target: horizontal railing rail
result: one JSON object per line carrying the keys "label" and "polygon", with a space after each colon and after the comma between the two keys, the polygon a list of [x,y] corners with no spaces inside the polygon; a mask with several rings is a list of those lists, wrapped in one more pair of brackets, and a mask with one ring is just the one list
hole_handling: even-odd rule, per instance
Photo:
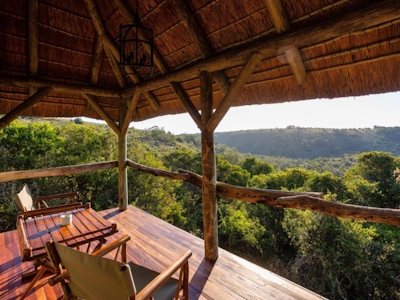
{"label": "horizontal railing rail", "polygon": [[44,177],[60,176],[67,175],[83,173],[101,170],[105,169],[116,168],[118,167],[118,161],[108,161],[99,163],[87,164],[72,166],[65,166],[52,168],[40,169],[29,170],[4,172],[0,173],[0,183],[9,181],[26,179]]}
{"label": "horizontal railing rail", "polygon": [[[347,204],[332,201],[324,200],[322,193],[314,192],[294,192],[275,190],[243,187],[217,182],[216,187],[218,195],[242,201],[259,204],[263,204],[280,208],[293,208],[313,211],[338,217],[400,226],[400,210],[396,209],[380,208]],[[16,171],[4,172],[0,173],[0,183],[9,181],[33,178],[44,177],[59,176],[84,173],[118,167],[118,161],[108,161],[105,162],[72,166],[67,166],[43,169]],[[149,167],[136,163],[128,159],[126,165],[130,167],[155,176],[161,176],[173,180],[180,180],[202,188],[202,176],[198,174],[185,170],[181,169],[175,172]]]}

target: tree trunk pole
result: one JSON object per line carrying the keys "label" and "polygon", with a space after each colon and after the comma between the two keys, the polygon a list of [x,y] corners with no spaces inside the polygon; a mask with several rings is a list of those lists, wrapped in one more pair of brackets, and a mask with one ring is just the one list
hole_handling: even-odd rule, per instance
{"label": "tree trunk pole", "polygon": [[[118,183],[119,205],[119,209],[122,211],[127,209],[128,203],[128,191],[127,168],[126,164],[127,158],[127,132],[122,133],[122,131],[118,136]],[[119,106],[120,111],[119,118],[120,120],[119,125],[123,124],[127,110],[127,103],[126,99],[121,99],[120,102],[120,108]]]}
{"label": "tree trunk pole", "polygon": [[217,212],[216,189],[216,164],[214,148],[214,131],[208,131],[206,125],[212,114],[212,106],[213,102],[212,95],[212,87],[211,74],[208,72],[201,72],[200,77],[201,109],[201,132],[202,154],[202,172],[203,176],[202,189],[203,217],[204,233],[205,257],[207,260],[214,261],[218,258],[218,227]]}

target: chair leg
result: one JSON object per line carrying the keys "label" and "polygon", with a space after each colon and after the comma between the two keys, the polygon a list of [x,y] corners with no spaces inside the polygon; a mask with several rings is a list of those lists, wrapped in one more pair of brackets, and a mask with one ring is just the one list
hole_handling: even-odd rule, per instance
{"label": "chair leg", "polygon": [[38,280],[40,280],[40,279],[46,271],[46,268],[42,267],[38,272],[29,285],[23,293],[19,299],[20,300],[24,299],[33,287]]}

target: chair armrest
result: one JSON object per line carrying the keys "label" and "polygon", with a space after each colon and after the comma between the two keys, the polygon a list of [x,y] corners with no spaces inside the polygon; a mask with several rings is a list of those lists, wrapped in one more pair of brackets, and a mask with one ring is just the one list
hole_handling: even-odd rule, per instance
{"label": "chair armrest", "polygon": [[92,253],[92,255],[101,257],[112,251],[120,246],[125,244],[130,240],[130,236],[127,234],[106,246]]}
{"label": "chair armrest", "polygon": [[72,193],[67,193],[52,195],[47,196],[39,197],[34,198],[33,201],[35,203],[42,201],[45,201],[54,199],[69,198],[74,197],[74,198],[78,196],[79,194],[79,192],[70,192]]}
{"label": "chair armrest", "polygon": [[182,255],[174,262],[155,278],[148,284],[137,294],[135,299],[137,300],[141,299],[146,300],[144,299],[149,299],[151,295],[155,293],[168,279],[184,265],[187,263],[192,254],[193,253],[189,250]]}
{"label": "chair armrest", "polygon": [[56,285],[58,283],[63,281],[64,280],[69,278],[69,272],[66,270],[59,274],[57,274],[55,275],[48,280],[49,285],[52,286]]}

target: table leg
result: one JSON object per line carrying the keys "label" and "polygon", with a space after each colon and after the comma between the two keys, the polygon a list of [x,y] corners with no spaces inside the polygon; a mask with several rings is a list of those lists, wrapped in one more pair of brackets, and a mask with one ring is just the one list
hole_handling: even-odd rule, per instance
{"label": "table leg", "polygon": [[93,253],[101,249],[102,245],[103,245],[108,241],[104,238],[103,238],[99,240],[99,244],[94,248]]}

